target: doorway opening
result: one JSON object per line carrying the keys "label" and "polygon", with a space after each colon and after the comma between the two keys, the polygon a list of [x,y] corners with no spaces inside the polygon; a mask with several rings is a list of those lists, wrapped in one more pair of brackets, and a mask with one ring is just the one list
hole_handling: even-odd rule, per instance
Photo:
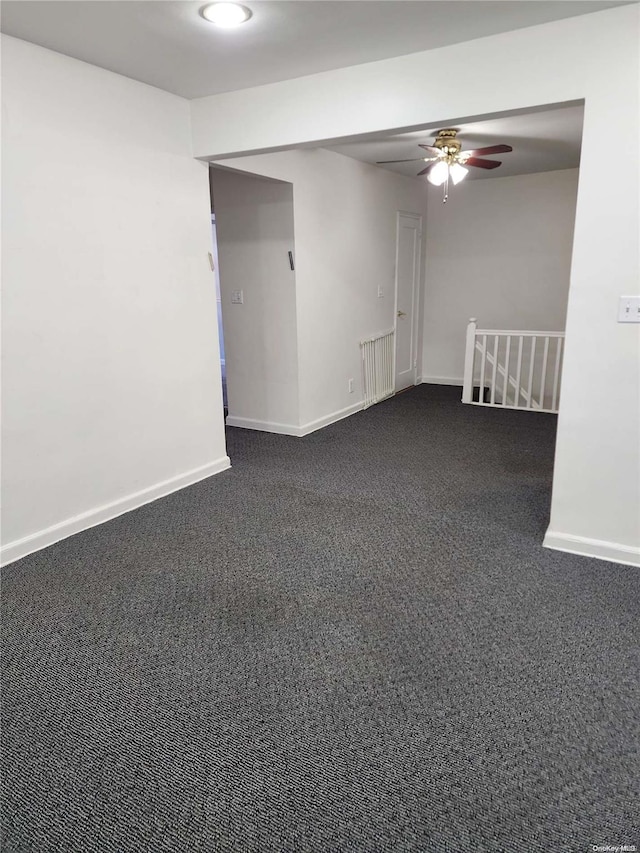
{"label": "doorway opening", "polygon": [[298,427],[297,330],[293,218],[293,184],[252,174],[211,166],[209,170],[211,194],[212,224],[215,245],[216,291],[226,425],[248,429],[295,434]]}

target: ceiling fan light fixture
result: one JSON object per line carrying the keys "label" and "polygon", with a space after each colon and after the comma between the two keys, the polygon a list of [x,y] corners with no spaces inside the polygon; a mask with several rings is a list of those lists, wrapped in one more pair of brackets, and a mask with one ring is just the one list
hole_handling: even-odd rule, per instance
{"label": "ceiling fan light fixture", "polygon": [[229,2],[216,2],[205,6],[201,10],[201,15],[208,21],[213,24],[222,28],[234,28],[249,20],[252,15],[252,11],[248,8],[240,4]]}
{"label": "ceiling fan light fixture", "polygon": [[440,186],[448,179],[449,173],[449,168],[446,162],[440,161],[435,164],[428,174],[427,178],[430,183],[436,186]]}
{"label": "ceiling fan light fixture", "polygon": [[449,167],[450,171],[450,176],[453,181],[454,185],[456,185],[465,178],[469,171],[467,168],[458,163],[454,163]]}
{"label": "ceiling fan light fixture", "polygon": [[419,148],[434,156],[377,161],[378,165],[423,161],[429,165],[417,173],[418,177],[425,176],[431,184],[443,188],[443,204],[448,200],[450,179],[455,186],[462,181],[469,173],[467,166],[480,169],[495,169],[501,165],[501,161],[484,159],[484,155],[507,153],[513,150],[510,145],[503,143],[482,147],[477,149],[461,150],[461,143],[457,138],[458,129],[446,128],[439,131],[433,145],[418,143]]}

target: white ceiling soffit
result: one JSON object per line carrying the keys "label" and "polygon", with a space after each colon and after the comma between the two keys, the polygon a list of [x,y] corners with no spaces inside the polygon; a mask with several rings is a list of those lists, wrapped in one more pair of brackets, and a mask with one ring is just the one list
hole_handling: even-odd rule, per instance
{"label": "white ceiling soffit", "polygon": [[234,30],[221,30],[205,21],[198,12],[205,3],[182,0],[3,0],[0,28],[3,32],[188,98],[228,92],[338,68],[421,51],[621,5],[623,1],[601,2],[586,0],[451,0],[442,3],[425,0],[250,0],[245,1],[254,13],[250,21]]}
{"label": "white ceiling soffit", "polygon": [[[494,178],[579,167],[584,107],[571,106],[532,113],[514,115],[467,123],[429,127],[424,130],[331,146],[329,150],[369,163],[385,160],[421,157],[418,143],[431,145],[438,130],[444,126],[456,126],[463,149],[472,149],[505,142],[514,148],[510,153],[491,155],[486,158],[503,163],[496,170],[469,169],[468,179]],[[419,161],[380,166],[402,175],[413,177],[428,164]]]}

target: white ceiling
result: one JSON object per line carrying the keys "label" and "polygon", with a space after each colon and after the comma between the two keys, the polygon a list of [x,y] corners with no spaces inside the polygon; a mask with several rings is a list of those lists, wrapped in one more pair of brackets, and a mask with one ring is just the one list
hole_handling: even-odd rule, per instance
{"label": "white ceiling", "polygon": [[226,92],[424,50],[625,4],[622,0],[450,0],[441,3],[428,0],[243,0],[253,11],[253,19],[235,30],[221,30],[206,22],[198,13],[204,3],[190,0],[2,0],[1,31],[188,98]]}
{"label": "white ceiling", "polygon": [[[583,116],[583,106],[572,106],[526,114],[521,114],[470,123],[455,124],[463,149],[471,149],[504,142],[514,147],[511,153],[491,155],[486,158],[502,162],[502,166],[494,170],[470,168],[467,179],[480,179],[575,168],[579,166]],[[418,143],[432,145],[438,128],[429,127],[424,130],[332,146],[328,149],[370,164],[382,160],[421,157]],[[405,176],[414,176],[428,164],[419,161],[381,166]]]}

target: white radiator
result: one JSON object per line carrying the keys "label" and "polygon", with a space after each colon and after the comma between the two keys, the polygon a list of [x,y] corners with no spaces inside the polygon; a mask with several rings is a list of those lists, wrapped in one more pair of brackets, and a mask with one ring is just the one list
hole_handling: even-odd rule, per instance
{"label": "white radiator", "polygon": [[394,392],[394,329],[384,334],[361,341],[362,367],[362,375],[364,398],[364,409],[387,397],[391,396]]}

